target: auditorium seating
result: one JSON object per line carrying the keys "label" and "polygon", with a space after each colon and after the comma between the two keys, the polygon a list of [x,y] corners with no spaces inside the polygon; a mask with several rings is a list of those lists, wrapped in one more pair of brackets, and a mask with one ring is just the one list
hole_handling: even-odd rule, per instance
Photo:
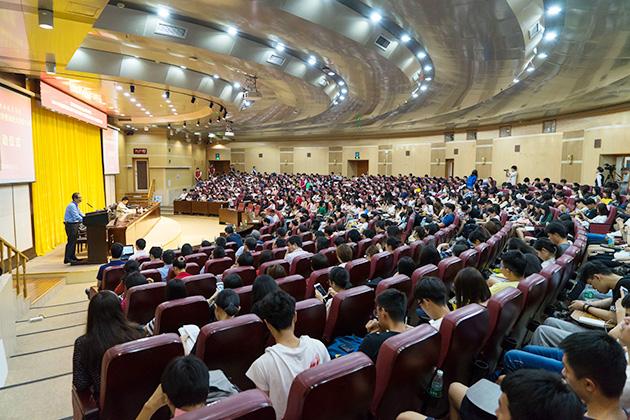
{"label": "auditorium seating", "polygon": [[388,277],[393,267],[393,262],[394,258],[393,254],[387,251],[383,251],[379,253],[374,255],[370,261],[370,270],[369,279],[384,278]]}
{"label": "auditorium seating", "polygon": [[307,281],[302,276],[298,275],[295,275],[277,279],[276,282],[280,288],[288,293],[296,299],[296,301],[300,301],[305,299],[306,292],[307,286]]}
{"label": "auditorium seating", "polygon": [[177,333],[179,328],[184,325],[193,324],[201,328],[209,322],[210,318],[210,310],[207,300],[202,296],[189,296],[189,297],[167,301],[159,304],[155,312],[155,318],[154,335],[170,332]]}
{"label": "auditorium seating", "polygon": [[141,273],[147,280],[151,279],[155,282],[162,282],[162,280],[160,272],[156,269],[151,269],[147,270],[142,270]]}
{"label": "auditorium seating", "polygon": [[305,251],[313,254],[316,253],[316,247],[314,242],[312,241],[307,241],[302,243],[302,249]]}
{"label": "auditorium seating", "polygon": [[334,296],[328,316],[323,338],[327,342],[332,342],[337,336],[352,335],[363,336],[366,334],[365,325],[370,318],[373,312],[374,298],[374,292],[369,286],[358,286],[353,288],[339,292]]}
{"label": "auditorium seating", "polygon": [[547,285],[545,295],[540,307],[537,318],[539,319],[544,312],[547,306],[551,304],[556,298],[559,292],[559,288],[562,280],[563,271],[563,267],[554,263],[552,263],[538,273],[547,279]]}
{"label": "auditorium seating", "polygon": [[201,247],[199,248],[198,253],[203,253],[207,255],[209,259],[212,255],[213,250],[214,252],[215,246],[213,245],[211,246]]}
{"label": "auditorium seating", "polygon": [[321,284],[323,288],[327,291],[330,287],[329,282],[329,272],[334,267],[329,267],[323,269],[312,272],[307,281],[306,282],[306,289],[305,294],[306,298],[310,298],[315,296],[314,292],[315,288],[315,284]]}
{"label": "auditorium seating", "polygon": [[259,269],[259,273],[262,275],[267,273],[267,269],[272,266],[275,265],[280,265],[284,268],[286,273],[289,274],[290,268],[289,264],[286,260],[282,259],[274,259],[276,260],[269,261],[262,264],[261,265]]}
{"label": "auditorium seating", "polygon": [[357,245],[358,247],[356,258],[364,257],[367,249],[372,243],[372,239],[364,239],[360,241],[359,241]]}
{"label": "auditorium seating", "polygon": [[412,257],[415,263],[418,264],[420,255],[424,246],[424,242],[421,240],[417,240],[410,244],[410,247],[412,251]]}
{"label": "auditorium seating", "polygon": [[[193,275],[197,275],[199,274],[201,269],[200,266],[195,263],[190,262],[192,263],[187,263],[186,266],[185,271],[190,274]],[[167,275],[167,282],[175,277],[175,275],[173,267],[170,267],[170,268]]]}
{"label": "auditorium seating", "polygon": [[[260,257],[262,249],[259,252],[259,250],[249,253],[251,254],[253,258],[253,262],[252,265],[256,270],[259,268],[260,264]],[[261,249],[262,247],[262,245],[257,245],[257,250],[259,246]]]}
{"label": "auditorium seating", "polygon": [[439,268],[433,264],[429,264],[416,269],[413,273],[411,278],[412,284],[412,291],[415,290],[415,286],[420,279],[424,277],[439,277]]}
{"label": "auditorium seating", "polygon": [[413,257],[413,255],[411,247],[407,245],[402,245],[394,250],[393,254],[392,273],[396,272],[396,270],[397,264],[400,259],[404,257]]}
{"label": "auditorium seating", "polygon": [[589,223],[589,233],[600,234],[605,234],[609,232],[613,223],[614,223],[617,213],[617,207],[613,206],[607,206],[609,214],[605,222],[603,223]]}
{"label": "auditorium seating", "polygon": [[161,260],[153,260],[155,261],[150,261],[143,264],[142,269],[145,270],[157,269],[158,268],[164,267],[165,263]]}
{"label": "auditorium seating", "polygon": [[411,286],[411,279],[405,275],[399,274],[392,277],[383,280],[379,282],[376,289],[375,296],[377,296],[384,291],[388,289],[395,289],[399,290],[404,293],[409,301],[412,297],[413,294]]}
{"label": "auditorium seating", "polygon": [[545,296],[547,284],[547,280],[539,274],[533,274],[518,283],[518,289],[523,293],[523,299],[521,311],[510,337],[515,342],[517,347],[521,347],[527,333],[529,322],[533,319]]}
{"label": "auditorium seating", "polygon": [[143,325],[151,321],[154,317],[156,309],[165,299],[165,295],[166,283],[161,282],[135,286],[128,290],[126,297],[125,314],[130,321]]}
{"label": "auditorium seating", "polygon": [[208,255],[204,253],[200,252],[192,254],[186,256],[185,259],[187,263],[195,263],[200,267],[204,267],[205,264],[208,259]]}
{"label": "auditorium seating", "polygon": [[413,411],[420,412],[427,395],[426,391],[429,387],[432,374],[438,363],[441,349],[441,337],[439,332],[427,324],[420,326],[387,339],[380,348],[376,365],[376,385],[375,392],[371,405],[371,413],[375,420],[395,420],[398,414],[405,411]]}
{"label": "auditorium seating", "polygon": [[284,259],[286,255],[287,249],[287,247],[280,247],[278,248],[272,249],[274,259]]}
{"label": "auditorium seating", "polygon": [[298,338],[302,335],[308,335],[309,337],[321,340],[323,335],[326,324],[326,308],[324,303],[314,298],[296,302],[296,309],[297,317],[295,327],[295,334]]}
{"label": "auditorium seating", "polygon": [[362,257],[351,261],[346,264],[345,268],[349,273],[350,277],[350,281],[353,286],[359,286],[365,284],[369,280],[371,267],[370,262],[366,259]]}
{"label": "auditorium seating", "polygon": [[305,278],[309,277],[312,271],[311,264],[311,260],[314,255],[310,253],[309,253],[299,255],[292,260],[290,266],[289,274],[294,275],[298,274]]}
{"label": "auditorium seating", "polygon": [[231,249],[235,252],[237,251],[239,247],[237,243],[235,242],[227,242],[225,246],[225,248],[226,250]]}
{"label": "auditorium seating", "polygon": [[291,386],[287,402],[287,407],[284,419],[289,420],[352,419],[362,419],[368,415],[371,401],[375,387],[375,368],[368,356],[360,352],[356,352],[306,370],[297,375]]}
{"label": "auditorium seating", "polygon": [[206,262],[204,269],[204,274],[222,275],[222,273],[233,265],[233,261],[228,257],[222,257],[224,258],[211,259]]}
{"label": "auditorium seating", "polygon": [[244,286],[249,285],[253,285],[254,281],[256,277],[256,271],[254,267],[248,266],[242,267],[236,267],[227,269],[223,273],[223,277],[233,273],[237,274],[241,277]]}
{"label": "auditorium seating", "polygon": [[[73,388],[72,395],[73,410],[75,419],[126,420],[135,420],[145,403],[154,392],[160,383],[162,373],[167,364],[175,357],[183,356],[184,352],[180,338],[175,334],[163,334],[161,335],[138,340],[114,346],[107,351],[103,357],[101,373],[101,388],[99,402],[96,403],[89,390],[78,392]],[[134,386],[129,386],[131,380]]]}
{"label": "auditorium seating", "polygon": [[330,266],[334,266],[339,264],[336,253],[336,247],[333,246],[319,251],[319,253],[325,255],[327,258]]}
{"label": "auditorium seating", "polygon": [[256,389],[251,389],[222,399],[210,405],[178,416],[178,420],[223,420],[227,419],[232,420],[276,420],[276,415],[268,396],[263,391]]}
{"label": "auditorium seating", "polygon": [[102,290],[115,290],[122,278],[125,272],[124,270],[124,266],[120,265],[121,266],[113,266],[107,267],[103,270],[102,285]]}
{"label": "auditorium seating", "polygon": [[477,268],[479,259],[479,252],[474,248],[465,251],[461,253],[459,257],[462,261],[462,268]]}
{"label": "auditorium seating", "polygon": [[492,250],[491,244],[486,243],[482,243],[475,248],[479,253],[479,259],[476,267],[480,269],[487,268],[490,263],[490,259]]}
{"label": "auditorium seating", "polygon": [[201,330],[197,342],[196,355],[205,362],[209,370],[221,369],[228,378],[242,390],[255,388],[254,384],[245,376],[246,371],[257,358],[264,353],[266,343],[265,338],[265,327],[262,321],[256,315],[246,314],[228,320],[215,322],[205,325]]}
{"label": "auditorium seating", "polygon": [[438,266],[439,270],[439,276],[445,284],[447,289],[447,292],[453,289],[454,281],[457,274],[462,268],[462,260],[457,257],[448,257],[439,262]]}
{"label": "auditorium seating", "polygon": [[250,312],[253,304],[252,301],[252,286],[244,286],[233,290],[239,295],[240,303],[240,309],[239,314],[246,314]]}
{"label": "auditorium seating", "polygon": [[207,274],[192,275],[184,278],[183,281],[186,287],[187,292],[188,296],[200,295],[208,299],[215,293],[216,289],[216,278],[213,274],[205,273]]}
{"label": "auditorium seating", "polygon": [[235,250],[230,248],[226,248],[225,251],[225,257],[230,258],[230,260],[233,262],[231,263],[235,263],[236,259],[235,254]]}

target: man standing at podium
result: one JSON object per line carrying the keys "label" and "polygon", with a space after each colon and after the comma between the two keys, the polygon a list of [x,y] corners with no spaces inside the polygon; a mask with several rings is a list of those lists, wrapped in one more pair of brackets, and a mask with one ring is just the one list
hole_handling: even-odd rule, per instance
{"label": "man standing at podium", "polygon": [[67,264],[80,261],[75,255],[76,245],[78,239],[79,223],[82,222],[84,215],[79,208],[79,204],[82,200],[81,193],[75,192],[72,196],[72,202],[67,206],[64,218],[65,228],[68,240],[65,249],[64,264]]}

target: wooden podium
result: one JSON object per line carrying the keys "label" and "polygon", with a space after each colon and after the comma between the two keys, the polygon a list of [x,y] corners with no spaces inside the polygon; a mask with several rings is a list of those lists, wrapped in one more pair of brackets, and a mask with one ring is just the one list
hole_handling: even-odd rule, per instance
{"label": "wooden podium", "polygon": [[108,262],[107,224],[109,223],[109,217],[107,212],[103,211],[97,211],[95,212],[87,213],[83,219],[83,223],[87,228],[87,237],[88,253],[87,264],[104,264]]}

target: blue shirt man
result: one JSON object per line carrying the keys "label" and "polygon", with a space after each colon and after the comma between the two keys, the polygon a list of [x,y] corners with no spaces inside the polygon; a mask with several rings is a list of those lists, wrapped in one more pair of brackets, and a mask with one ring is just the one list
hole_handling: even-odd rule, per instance
{"label": "blue shirt man", "polygon": [[[79,208],[78,203],[74,200],[70,203],[69,203],[66,209],[64,217],[64,221],[67,223],[77,223],[82,222],[84,215]],[[81,198],[79,194],[79,199]]]}
{"label": "blue shirt man", "polygon": [[81,211],[78,206],[82,201],[82,197],[80,193],[76,192],[72,196],[72,202],[68,204],[64,216],[64,221],[67,238],[64,257],[64,264],[76,263],[80,261],[76,256],[76,245],[79,234],[79,223],[82,222],[84,215]]}
{"label": "blue shirt man", "polygon": [[228,226],[224,229],[227,234],[226,241],[229,242],[234,242],[238,245],[236,246],[239,247],[243,246],[243,241],[240,235],[239,235],[234,232],[234,228],[232,226]]}

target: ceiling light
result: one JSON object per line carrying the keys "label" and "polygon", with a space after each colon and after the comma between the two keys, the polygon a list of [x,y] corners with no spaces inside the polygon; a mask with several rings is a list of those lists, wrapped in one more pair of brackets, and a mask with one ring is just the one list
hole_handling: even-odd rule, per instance
{"label": "ceiling light", "polygon": [[220,76],[216,74],[214,75],[213,76],[214,79],[218,79],[219,77]]}
{"label": "ceiling light", "polygon": [[433,69],[432,66],[428,65],[427,64],[424,68],[425,72],[426,70],[427,72],[432,70]]}
{"label": "ceiling light", "polygon": [[228,27],[227,32],[228,34],[232,36],[236,36],[238,33],[237,29],[233,27]]}
{"label": "ceiling light", "polygon": [[405,43],[411,40],[410,36],[406,34],[405,34],[400,37],[402,38],[400,38],[403,43]]}
{"label": "ceiling light", "polygon": [[231,131],[226,131],[225,134],[225,136],[234,136],[234,133]]}
{"label": "ceiling light", "polygon": [[131,97],[130,100],[132,102],[136,102],[136,99],[133,97]]}
{"label": "ceiling light", "polygon": [[432,79],[432,77],[426,77],[425,80],[427,81],[431,81]]}
{"label": "ceiling light", "polygon": [[285,50],[285,45],[282,43],[278,43],[275,48],[277,51],[281,52]]}
{"label": "ceiling light", "polygon": [[423,85],[420,87],[420,90],[425,91],[427,90],[427,86]]}
{"label": "ceiling light", "polygon": [[141,104],[140,103],[136,103],[136,105],[137,107],[141,107]]}
{"label": "ceiling light", "polygon": [[129,97],[131,95],[127,92],[125,92],[122,94],[126,97]]}
{"label": "ceiling light", "polygon": [[122,90],[123,88],[121,85],[117,85],[116,88],[118,90]]}
{"label": "ceiling light", "polygon": [[417,52],[417,57],[420,59],[422,59],[426,57],[426,53],[424,52],[419,52],[418,54]]}
{"label": "ceiling light", "polygon": [[170,111],[176,112],[176,109],[174,108]]}
{"label": "ceiling light", "polygon": [[310,56],[308,60],[308,64],[311,65],[315,65],[316,63],[316,58],[314,56]]}
{"label": "ceiling light", "polygon": [[330,76],[334,76],[335,74],[336,73],[332,71],[328,71],[327,75],[328,74]]}
{"label": "ceiling light", "polygon": [[335,101],[334,100],[333,105],[338,105],[338,103],[339,102]]}
{"label": "ceiling light", "polygon": [[419,94],[418,96],[418,93],[414,92],[412,95],[413,98],[418,98]]}
{"label": "ceiling light", "polygon": [[343,101],[344,99],[345,101],[345,95],[344,97],[343,95],[339,97],[339,100]]}
{"label": "ceiling light", "polygon": [[53,29],[54,25],[54,20],[53,11],[44,9],[40,9],[38,10],[39,20],[39,27],[43,29],[47,29],[48,30]]}
{"label": "ceiling light", "polygon": [[145,111],[145,114],[148,115],[151,113],[149,111]]}
{"label": "ceiling light", "polygon": [[185,70],[186,68],[187,70],[187,67],[183,65],[180,65],[180,68]]}
{"label": "ceiling light", "polygon": [[347,92],[347,88],[346,90],[345,88],[341,90],[341,93],[346,94]]}
{"label": "ceiling light", "polygon": [[148,125],[147,127],[146,125],[144,128],[144,131],[148,131],[149,129]]}
{"label": "ceiling light", "polygon": [[233,85],[234,88],[239,89],[241,86],[239,82],[234,82]]}
{"label": "ceiling light", "polygon": [[45,65],[45,72],[50,75],[55,75],[56,73],[56,62],[52,61],[47,61]]}
{"label": "ceiling light", "polygon": [[194,104],[196,100],[196,98],[194,95],[191,99],[191,103],[193,103]]}
{"label": "ceiling light", "polygon": [[251,103],[250,101],[244,101],[244,105],[248,107],[252,104]]}
{"label": "ceiling light", "polygon": [[345,82],[344,81],[340,81],[339,80],[338,85],[343,86],[345,85]]}
{"label": "ceiling light", "polygon": [[548,57],[547,53],[542,52],[538,54],[539,59],[540,58],[543,59]]}
{"label": "ceiling light", "polygon": [[178,113],[176,112],[174,112],[174,115],[178,115]]}
{"label": "ceiling light", "polygon": [[171,104],[170,104],[167,106],[171,108],[174,106]]}
{"label": "ceiling light", "polygon": [[126,125],[127,128],[130,128],[130,125]]}
{"label": "ceiling light", "polygon": [[536,69],[532,66],[531,66],[527,68],[527,72],[532,72]]}
{"label": "ceiling light", "polygon": [[198,119],[196,125],[198,127],[200,126],[200,122]]}
{"label": "ceiling light", "polygon": [[553,40],[557,37],[557,33],[555,32],[548,32],[550,33],[546,33],[544,37],[547,40]]}
{"label": "ceiling light", "polygon": [[163,18],[167,18],[170,16],[170,12],[167,9],[163,8],[159,8],[158,11],[158,15]]}
{"label": "ceiling light", "polygon": [[557,15],[557,14],[561,12],[562,9],[558,6],[552,6],[547,10],[547,14],[551,16]]}
{"label": "ceiling light", "polygon": [[149,117],[151,118],[154,116],[151,114],[149,114]]}
{"label": "ceiling light", "polygon": [[183,127],[186,128],[187,125],[185,120],[183,123]]}
{"label": "ceiling light", "polygon": [[372,12],[370,16],[370,20],[375,23],[379,22],[382,18],[382,16],[377,12]]}
{"label": "ceiling light", "polygon": [[146,109],[145,108],[141,108],[142,111],[146,111]]}
{"label": "ceiling light", "polygon": [[515,84],[520,82],[521,81],[517,78],[515,78],[514,80],[513,78],[513,83],[515,83]]}

